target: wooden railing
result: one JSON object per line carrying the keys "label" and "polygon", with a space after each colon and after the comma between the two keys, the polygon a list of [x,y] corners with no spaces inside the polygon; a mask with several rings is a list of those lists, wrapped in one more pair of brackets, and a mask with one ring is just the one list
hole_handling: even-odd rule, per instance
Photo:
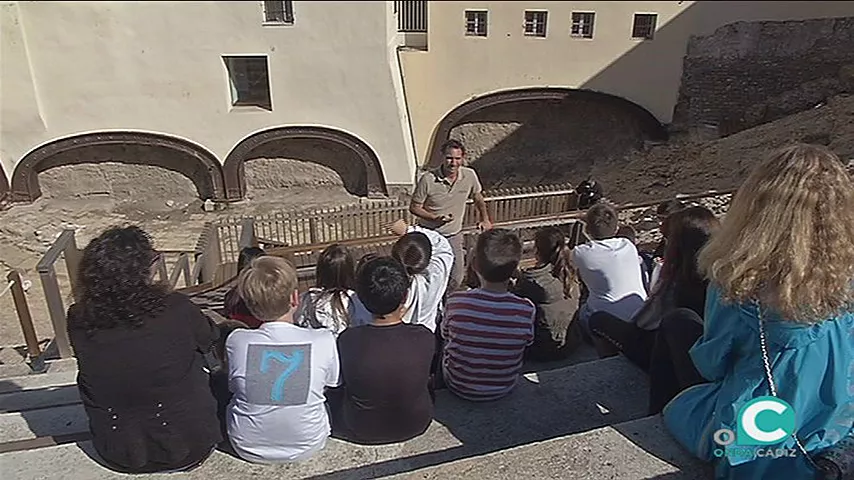
{"label": "wooden railing", "polygon": [[[54,341],[61,359],[73,356],[67,332],[66,310],[63,292],[57,277],[56,264],[60,257],[64,258],[70,289],[70,297],[76,302],[79,298],[79,290],[77,276],[82,251],[77,247],[74,230],[68,229],[62,231],[59,237],[39,261],[36,268],[39,274],[49,315],[54,333]],[[185,289],[193,287],[206,273],[210,273],[210,282],[215,281],[214,275],[215,269],[205,268],[205,254],[210,262],[219,262],[217,242],[213,242],[210,248],[197,258],[194,268],[190,268],[192,252],[168,250],[159,251],[152,265],[152,279],[164,283],[171,289],[176,289],[183,276]],[[28,307],[22,290],[16,294],[15,284],[20,288],[20,274],[12,270],[7,279],[16,282],[12,286],[16,308],[30,355],[41,355]],[[170,272],[167,257],[177,256]]]}
{"label": "wooden railing", "polygon": [[[166,284],[173,290],[177,288],[182,276],[184,280],[184,287],[190,287],[196,284],[196,277],[192,275],[190,267],[190,253],[183,251],[160,251],[153,264],[152,273],[152,278],[160,283]],[[167,266],[167,257],[171,255],[178,255],[170,273]]]}
{"label": "wooden railing", "polygon": [[[174,251],[159,252],[153,271],[153,277],[186,294],[192,295],[220,288],[235,278],[238,253],[241,247],[258,245],[266,248],[269,253],[290,258],[298,268],[301,288],[312,286],[317,255],[331,243],[340,243],[350,247],[357,258],[369,252],[387,254],[396,239],[385,230],[391,222],[400,218],[411,220],[407,205],[400,204],[358,209],[334,209],[326,215],[282,214],[257,218],[243,218],[221,224],[211,223],[206,227],[200,249],[194,252]],[[574,191],[554,186],[550,189],[534,189],[499,192],[488,197],[487,201],[496,226],[516,230],[526,245],[526,261],[530,261],[532,233],[539,227],[551,225],[564,229],[572,244],[581,240],[581,220],[585,212],[575,209]],[[56,272],[56,264],[60,257],[64,257],[72,298],[78,298],[76,274],[82,253],[77,247],[74,230],[64,230],[38,263],[37,268],[41,281],[59,355],[64,358],[72,355],[66,327],[66,311]],[[317,237],[325,240],[311,244],[289,244],[278,239],[265,238],[272,230],[273,219],[313,219],[317,224],[341,217],[353,218],[370,225],[371,236],[342,238]],[[7,276],[30,356],[37,356],[41,354],[18,271],[13,271]],[[470,249],[477,235],[477,215],[469,205],[464,223],[467,245]],[[710,191],[676,197],[686,201],[732,193],[733,191]],[[618,205],[621,210],[656,206],[661,200]],[[170,272],[166,256],[177,255]],[[344,213],[365,212],[362,216],[354,214],[347,217]]]}
{"label": "wooden railing", "polygon": [[[315,280],[315,268],[318,256],[326,248],[335,243],[347,247],[356,260],[369,253],[384,255],[390,254],[393,244],[400,238],[386,231],[385,235],[371,238],[359,238],[308,245],[288,246],[279,246],[266,249],[267,254],[289,258],[297,268],[300,292],[314,286]],[[562,229],[571,242],[577,242],[581,237],[580,219],[584,212],[574,211],[556,215],[549,215],[523,219],[497,221],[494,226],[514,230],[519,234],[525,248],[525,261],[531,261],[533,253],[533,232],[538,228],[545,226],[556,226]],[[259,245],[259,239],[253,236],[254,230],[253,219],[245,219],[242,225],[241,235],[242,241],[241,248]],[[462,228],[467,251],[472,251],[479,231],[475,224]],[[232,263],[229,272],[236,276],[236,263]]]}
{"label": "wooden railing", "polygon": [[[291,246],[323,244],[351,239],[376,238],[386,235],[386,226],[400,218],[412,224],[413,219],[408,202],[396,200],[347,205],[333,208],[300,211],[277,212],[253,217],[253,238],[260,244],[271,246]],[[555,214],[575,210],[577,205],[577,196],[570,184],[545,187],[503,189],[485,193],[485,201],[491,218],[495,223]],[[242,226],[246,218],[228,218],[217,222],[220,249],[223,262],[236,262],[240,250]],[[463,220],[463,228],[474,228],[481,219],[473,200],[468,200]]]}
{"label": "wooden railing", "polygon": [[[334,243],[348,247],[356,260],[367,253],[389,254],[393,243],[399,238],[385,231],[383,235],[367,238],[356,238],[331,241],[308,245],[274,246],[266,248],[267,254],[291,258],[297,268],[300,290],[304,290],[314,285],[314,270],[318,256],[325,248]],[[522,240],[525,248],[523,263],[533,261],[533,237],[536,230],[546,226],[555,226],[564,231],[569,245],[574,246],[587,240],[583,230],[583,218],[586,212],[582,210],[572,210],[558,213],[548,213],[522,218],[497,220],[493,225],[498,228],[506,228],[516,231]],[[240,248],[247,246],[264,246],[264,240],[255,235],[257,231],[254,219],[247,218],[242,220],[240,234],[241,241]],[[472,251],[479,232],[475,223],[467,222],[463,229],[466,251]],[[735,193],[731,191],[710,190],[702,193],[675,195],[681,201],[690,201],[709,197]],[[627,203],[615,207],[619,210],[626,210],[655,207],[663,200],[645,202]],[[551,210],[532,202],[523,212],[530,213]],[[561,191],[545,192],[544,198],[560,199]],[[236,262],[231,262],[228,271],[231,275],[236,276]],[[519,199],[511,193],[507,198]],[[527,191],[521,198],[526,201]],[[518,215],[511,214],[505,216],[512,217]],[[504,200],[499,197],[492,200]]]}
{"label": "wooden railing", "polygon": [[74,230],[67,229],[62,231],[56,242],[52,245],[38,263],[36,268],[39,274],[50,318],[54,332],[54,342],[61,358],[68,358],[73,356],[67,332],[66,313],[62,294],[57,277],[55,265],[60,256],[64,256],[67,273],[73,299],[78,299],[77,280],[76,276],[80,259],[81,253],[76,244]]}
{"label": "wooden railing", "polygon": [[32,317],[26,297],[20,270],[14,269],[7,273],[8,287],[12,296],[17,316],[19,320],[27,349],[27,355],[30,360],[38,358],[41,354],[40,348]]}

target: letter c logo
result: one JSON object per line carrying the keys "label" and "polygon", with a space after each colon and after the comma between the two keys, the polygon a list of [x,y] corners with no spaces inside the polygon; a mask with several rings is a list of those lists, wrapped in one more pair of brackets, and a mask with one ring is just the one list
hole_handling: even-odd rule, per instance
{"label": "letter c logo", "polygon": [[794,411],[789,404],[775,397],[764,396],[753,400],[745,405],[741,410],[738,417],[738,443],[742,445],[766,445],[779,443],[794,432],[795,426]]}

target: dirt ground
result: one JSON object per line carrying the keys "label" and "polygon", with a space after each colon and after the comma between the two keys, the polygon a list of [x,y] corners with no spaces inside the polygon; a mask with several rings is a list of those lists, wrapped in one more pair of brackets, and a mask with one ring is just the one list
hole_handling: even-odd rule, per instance
{"label": "dirt ground", "polygon": [[795,142],[823,144],[835,151],[845,163],[854,162],[854,95],[841,95],[831,99],[828,103],[730,136],[711,141],[675,137],[666,145],[652,146],[643,151],[636,152],[619,164],[595,164],[592,174],[604,187],[608,198],[618,203],[650,201],[683,193],[690,193],[711,190],[730,190],[738,187],[751,167],[774,149]]}
{"label": "dirt ground", "polygon": [[[20,345],[24,342],[10,293],[6,291],[6,275],[10,269],[19,269],[30,284],[26,294],[38,337],[43,340],[52,337],[53,333],[36,264],[64,228],[74,229],[77,246],[81,249],[94,237],[111,226],[137,224],[151,234],[157,249],[193,251],[207,222],[225,217],[258,214],[281,210],[321,208],[370,201],[347,193],[339,176],[338,181],[330,180],[336,174],[326,167],[300,162],[302,174],[289,184],[280,184],[275,188],[251,188],[247,200],[229,205],[225,210],[205,213],[190,183],[179,175],[175,176],[143,166],[122,165],[121,173],[112,176],[83,195],[67,195],[59,186],[70,186],[92,172],[90,165],[55,168],[39,175],[44,195],[32,204],[16,206],[0,213],[0,309],[5,314],[0,323],[0,345]],[[0,364],[21,361],[21,352],[11,348],[0,348]],[[68,278],[64,264],[60,259],[56,269],[61,290],[68,291]],[[141,181],[152,186],[147,192],[137,188],[129,195],[129,184]],[[116,173],[121,170],[109,165],[98,172]],[[288,171],[297,170],[286,160],[276,160],[283,163]]]}
{"label": "dirt ground", "polygon": [[[76,166],[64,174],[61,167],[42,173],[40,177],[45,195],[31,205],[19,205],[0,213],[0,270],[4,281],[0,282],[0,311],[5,312],[0,325],[0,345],[21,345],[23,340],[9,292],[5,292],[5,276],[10,268],[20,269],[31,284],[27,293],[39,339],[48,339],[53,334],[35,265],[63,228],[75,228],[78,247],[82,248],[94,236],[112,225],[137,224],[151,233],[158,249],[193,250],[206,222],[227,216],[255,214],[299,208],[327,207],[366,201],[347,192],[341,179],[328,167],[300,162],[285,165],[291,183],[278,181],[270,185],[260,182],[250,189],[247,200],[230,205],[226,210],[206,213],[191,187],[157,184],[157,179],[148,179],[158,185],[145,190],[138,188],[140,177],[152,172],[144,167],[136,174],[128,174],[126,164],[95,186],[86,165]],[[607,199],[616,203],[651,201],[670,197],[680,193],[696,193],[712,189],[725,190],[737,188],[752,164],[775,148],[793,141],[825,144],[837,152],[844,161],[854,163],[854,96],[836,96],[826,104],[728,137],[709,141],[696,138],[674,137],[669,144],[647,147],[618,160],[611,158],[585,166],[586,171],[605,186]],[[621,219],[637,229],[640,244],[658,241],[654,209],[647,208],[621,212]],[[22,361],[21,351],[9,348],[0,348],[0,364]],[[85,180],[93,185],[85,195],[69,195],[61,189]],[[718,214],[724,213],[730,197],[723,196],[702,202]],[[67,273],[60,261],[57,272],[61,286],[67,287]],[[251,172],[247,163],[247,179],[263,178],[263,171]],[[268,162],[257,162],[258,166],[268,168]],[[188,182],[185,178],[176,178],[172,182]]]}

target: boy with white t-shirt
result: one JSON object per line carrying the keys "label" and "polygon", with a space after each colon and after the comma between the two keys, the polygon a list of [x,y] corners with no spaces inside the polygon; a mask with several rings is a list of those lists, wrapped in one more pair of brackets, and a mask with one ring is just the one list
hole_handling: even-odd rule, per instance
{"label": "boy with white t-shirt", "polygon": [[638,252],[634,244],[628,239],[615,236],[618,230],[618,220],[616,211],[607,204],[600,203],[593,206],[587,211],[585,219],[587,233],[591,240],[574,248],[572,252],[571,263],[578,271],[589,292],[587,300],[579,309],[579,321],[583,330],[589,334],[588,322],[591,315],[598,311],[607,312],[629,323],[635,314],[643,305],[647,297],[643,281]]}
{"label": "boy with white t-shirt", "polygon": [[331,331],[324,329],[306,329],[293,325],[293,315],[299,302],[296,270],[288,261],[278,257],[262,256],[254,260],[240,275],[237,286],[238,292],[253,315],[264,323],[256,330],[235,330],[226,340],[229,386],[233,396],[227,410],[227,429],[230,442],[238,456],[248,461],[259,463],[279,463],[305,459],[323,449],[330,434],[330,424],[325,404],[324,388],[339,385],[339,362],[335,339]]}

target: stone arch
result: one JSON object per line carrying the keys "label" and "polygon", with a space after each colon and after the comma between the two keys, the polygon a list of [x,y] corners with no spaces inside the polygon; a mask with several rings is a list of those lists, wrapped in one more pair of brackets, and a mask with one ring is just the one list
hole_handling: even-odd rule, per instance
{"label": "stone arch", "polygon": [[118,132],[100,132],[77,135],[53,141],[36,148],[25,155],[15,168],[11,181],[12,201],[32,202],[41,195],[38,177],[38,173],[47,169],[63,165],[89,163],[100,163],[104,160],[87,161],[86,159],[62,158],[62,154],[85,147],[102,146],[140,146],[167,149],[182,155],[178,157],[153,156],[144,158],[120,158],[114,159],[120,163],[157,166],[183,174],[194,183],[201,198],[224,199],[225,192],[220,162],[215,155],[196,143],[183,139],[157,133],[120,131]]}
{"label": "stone arch", "polygon": [[554,87],[528,88],[503,91],[488,94],[471,99],[456,107],[443,117],[437,125],[431,138],[427,152],[428,156],[425,162],[425,168],[432,168],[438,166],[442,160],[439,150],[443,142],[448,139],[453,128],[463,122],[469,116],[481,110],[500,105],[516,102],[536,100],[559,101],[563,100],[570,96],[593,99],[604,102],[609,102],[629,111],[640,120],[647,135],[654,140],[663,140],[667,138],[667,131],[654,115],[643,107],[622,97],[605,93],[590,90]]}
{"label": "stone arch", "polygon": [[[360,139],[350,134],[327,127],[295,126],[274,128],[255,133],[239,142],[228,155],[224,163],[223,169],[227,198],[231,200],[243,199],[246,192],[246,183],[244,163],[264,147],[280,142],[287,142],[293,140],[326,142],[344,148],[358,158],[364,170],[364,179],[360,179],[358,189],[362,192],[355,192],[348,188],[353,193],[375,197],[387,196],[388,192],[380,162],[373,149]],[[307,155],[303,160],[326,165],[317,159]],[[345,172],[338,171],[343,177]]]}
{"label": "stone arch", "polygon": [[5,198],[9,192],[9,182],[2,164],[0,164],[0,202],[4,202]]}

